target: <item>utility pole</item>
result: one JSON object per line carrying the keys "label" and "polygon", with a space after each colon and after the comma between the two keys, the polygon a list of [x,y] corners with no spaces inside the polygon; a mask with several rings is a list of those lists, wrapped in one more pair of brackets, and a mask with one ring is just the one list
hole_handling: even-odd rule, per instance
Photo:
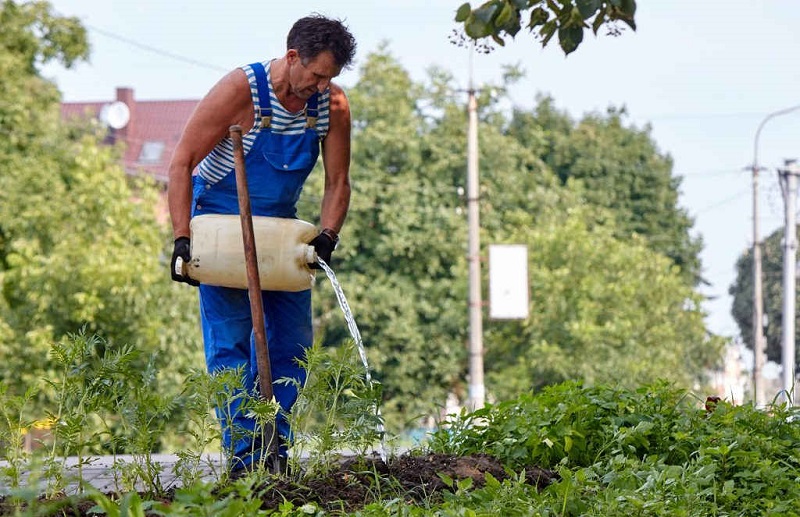
{"label": "utility pole", "polygon": [[482,314],[483,306],[481,293],[480,240],[479,202],[480,194],[478,164],[478,123],[476,90],[473,85],[473,70],[474,42],[469,52],[469,77],[467,110],[468,114],[467,145],[467,210],[468,214],[469,318],[469,393],[468,408],[473,411],[482,408],[485,402],[485,396],[482,329]]}
{"label": "utility pole", "polygon": [[764,324],[761,245],[759,232],[758,185],[758,174],[760,170],[758,163],[758,147],[760,134],[765,124],[772,118],[800,109],[800,105],[789,107],[769,114],[762,120],[757,129],[754,140],[754,156],[752,166],[753,210],[753,310],[753,348],[754,354],[753,381],[754,399],[756,406],[763,407],[766,403],[766,399],[763,380],[763,369],[765,361],[766,343],[764,332]]}
{"label": "utility pole", "polygon": [[755,159],[752,170],[753,210],[753,283],[754,307],[752,331],[753,329],[754,347],[753,386],[755,403],[757,407],[765,406],[766,400],[763,382],[763,370],[765,355],[765,338],[763,330],[763,307],[762,266],[761,250],[759,233],[758,178],[759,169]]}
{"label": "utility pole", "polygon": [[783,301],[782,344],[782,366],[783,396],[788,405],[796,404],[796,398],[793,391],[795,384],[795,315],[797,271],[796,202],[800,169],[796,164],[796,160],[786,160],[784,169],[779,169],[779,176],[785,203],[785,213],[786,221],[784,242]]}
{"label": "utility pole", "polygon": [[476,92],[472,85],[471,76],[468,93],[467,170],[468,247],[469,281],[469,410],[481,409],[485,402],[485,394],[482,331],[482,305],[480,267],[479,208],[478,139],[478,125]]}

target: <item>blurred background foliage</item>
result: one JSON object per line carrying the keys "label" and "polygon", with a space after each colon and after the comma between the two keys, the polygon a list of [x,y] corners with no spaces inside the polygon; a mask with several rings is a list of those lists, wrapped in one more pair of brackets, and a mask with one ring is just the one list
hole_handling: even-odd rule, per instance
{"label": "blurred background foliage", "polygon": [[[526,321],[487,321],[485,328],[487,387],[491,399],[500,400],[568,379],[633,386],[663,377],[689,387],[703,382],[707,369],[718,362],[723,341],[706,331],[698,292],[701,241],[690,235],[693,221],[678,204],[679,179],[673,176],[671,158],[659,150],[648,129],[627,125],[624,109],[614,108],[575,120],[555,108],[553,98],[541,97],[533,110],[513,107],[504,91],[522,72],[511,66],[497,85],[482,85],[479,96],[482,254],[488,244],[512,243],[528,245],[531,316]],[[88,58],[86,33],[77,20],[54,16],[46,2],[17,3],[0,3],[0,308],[0,380],[14,392],[54,375],[50,349],[80,329],[103,338],[97,343],[128,344],[138,350],[142,368],[155,367],[159,394],[177,395],[188,372],[203,365],[195,289],[170,281],[167,262],[171,247],[170,232],[157,216],[158,186],[146,178],[126,175],[120,164],[120,149],[103,145],[104,129],[91,123],[67,124],[59,120],[59,89],[39,74],[41,64],[55,60],[66,66]],[[449,70],[431,69],[425,82],[415,82],[384,46],[363,59],[358,83],[348,91],[353,116],[352,205],[333,264],[363,334],[374,376],[383,383],[384,410],[390,430],[418,426],[421,417],[437,416],[449,396],[466,397],[467,294],[465,169],[466,127],[465,97]],[[321,276],[315,288],[315,328],[324,346],[338,346],[350,337],[330,286]],[[311,175],[300,203],[299,217],[317,223],[323,176],[321,170]],[[54,395],[43,389],[32,411],[44,414]],[[184,419],[178,407],[172,419],[178,436]]]}

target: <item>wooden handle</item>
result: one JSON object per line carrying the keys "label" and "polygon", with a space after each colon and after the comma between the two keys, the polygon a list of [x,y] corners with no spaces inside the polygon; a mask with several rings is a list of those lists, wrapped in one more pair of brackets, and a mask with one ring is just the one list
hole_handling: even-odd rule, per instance
{"label": "wooden handle", "polygon": [[[271,372],[271,366],[265,329],[264,314],[253,225],[251,208],[244,156],[241,125],[234,125],[229,127],[229,134],[233,144],[233,151],[237,192],[242,230],[247,279],[255,344],[260,393],[262,400],[272,401],[274,397]],[[268,442],[267,449],[272,456],[277,456],[278,444],[274,423],[266,423],[263,432]]]}
{"label": "wooden handle", "polygon": [[271,375],[271,368],[264,322],[264,316],[258,267],[257,254],[255,242],[249,193],[245,166],[241,126],[235,125],[229,127],[230,137],[233,143],[233,151],[237,192],[242,230],[248,287],[256,349],[256,355],[261,395],[264,399],[269,400],[273,399],[273,391]]}

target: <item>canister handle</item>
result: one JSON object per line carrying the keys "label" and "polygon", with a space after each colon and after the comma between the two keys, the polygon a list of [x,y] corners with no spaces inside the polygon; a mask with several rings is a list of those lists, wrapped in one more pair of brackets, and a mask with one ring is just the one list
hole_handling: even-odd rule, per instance
{"label": "canister handle", "polygon": [[186,276],[185,271],[185,264],[183,258],[179,255],[176,259],[174,267],[174,273],[179,276]]}

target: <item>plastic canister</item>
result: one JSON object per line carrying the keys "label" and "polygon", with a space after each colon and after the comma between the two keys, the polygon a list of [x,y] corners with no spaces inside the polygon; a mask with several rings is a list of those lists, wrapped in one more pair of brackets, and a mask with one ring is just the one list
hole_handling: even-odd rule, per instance
{"label": "plastic canister", "polygon": [[[307,264],[316,262],[316,252],[308,243],[319,233],[313,224],[297,219],[253,216],[253,226],[261,289],[280,291],[301,291],[313,287],[316,273]],[[240,215],[207,214],[193,217],[190,222],[191,240],[191,260],[184,268],[188,276],[204,284],[246,289],[248,286]]]}

